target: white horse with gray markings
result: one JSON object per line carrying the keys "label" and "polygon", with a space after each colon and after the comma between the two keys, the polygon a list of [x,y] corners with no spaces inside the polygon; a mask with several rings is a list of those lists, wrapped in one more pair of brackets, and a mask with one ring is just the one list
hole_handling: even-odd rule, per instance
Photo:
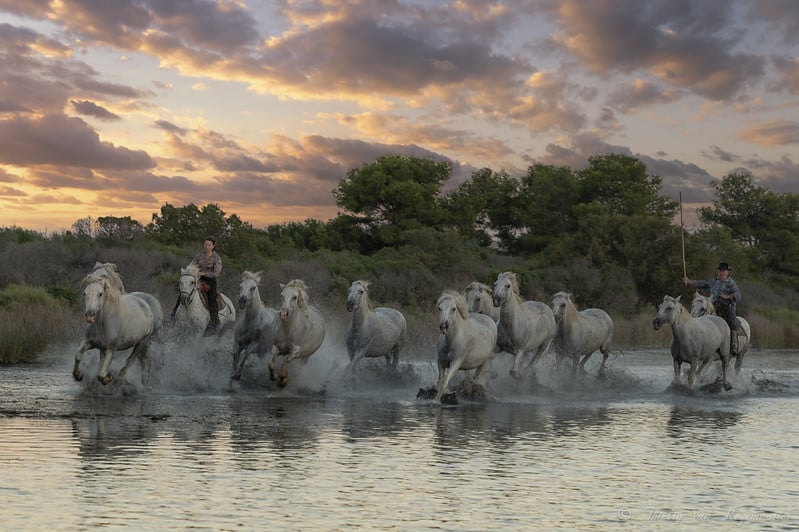
{"label": "white horse with gray markings", "polygon": [[694,318],[682,304],[679,296],[675,298],[666,295],[659,306],[653,322],[654,329],[658,330],[665,324],[671,325],[673,339],[670,348],[673,359],[674,372],[673,385],[680,386],[680,372],[682,363],[688,363],[690,367],[688,375],[688,387],[692,388],[696,377],[706,365],[718,357],[722,364],[722,382],[725,390],[731,390],[732,386],[728,379],[727,372],[730,359],[730,329],[725,320],[719,316],[710,315]]}
{"label": "white horse with gray markings", "polygon": [[372,308],[368,292],[369,282],[361,280],[355,280],[348,291],[346,306],[347,311],[352,313],[352,321],[347,335],[346,344],[350,361],[347,367],[347,371],[351,372],[357,363],[365,357],[384,357],[391,368],[396,369],[401,351],[406,341],[407,325],[404,315],[398,310],[387,307]]}
{"label": "white horse with gray markings", "polygon": [[440,401],[454,375],[460,370],[477,370],[470,381],[483,386],[482,378],[490,366],[490,361],[496,345],[497,333],[496,323],[486,315],[468,312],[464,297],[456,292],[445,291],[437,300],[439,336],[437,347],[437,358],[439,377],[437,382],[435,400]]}
{"label": "white horse with gray markings", "polygon": [[233,367],[232,380],[239,380],[244,366],[249,356],[254,353],[259,357],[264,357],[271,354],[274,342],[277,335],[279,324],[279,318],[278,311],[263,304],[260,294],[259,288],[262,272],[243,271],[239,289],[238,306],[243,312],[234,328],[235,349],[233,360]]}
{"label": "white horse with gray markings", "polygon": [[606,311],[596,308],[591,308],[579,311],[572,298],[570,293],[561,291],[555,294],[552,301],[552,308],[558,327],[558,331],[554,344],[555,351],[558,356],[570,359],[572,363],[572,373],[575,377],[578,369],[584,371],[584,365],[597,349],[602,353],[603,357],[599,370],[600,375],[604,370],[606,362],[610,352],[614,329],[613,321]]}
{"label": "white horse with gray markings", "polygon": [[521,378],[521,367],[526,354],[531,355],[527,366],[532,366],[550,347],[557,333],[557,325],[551,307],[538,301],[523,300],[519,294],[519,287],[516,275],[512,272],[503,272],[498,276],[493,288],[493,304],[501,310],[498,324],[498,348],[514,355],[514,361],[510,374],[515,378]]}
{"label": "white horse with gray markings", "polygon": [[127,293],[114,263],[98,263],[83,281],[84,318],[88,325],[82,342],[76,354],[72,373],[75,380],[82,380],[83,374],[80,368],[82,358],[87,351],[97,348],[101,353],[101,360],[97,378],[102,384],[109,384],[113,379],[109,371],[113,357],[118,350],[132,349],[124,365],[117,375],[117,380],[123,382],[128,369],[138,359],[142,366],[142,381],[146,379],[149,369],[148,349],[150,338],[163,326],[163,313],[160,303],[155,296],[142,292]]}

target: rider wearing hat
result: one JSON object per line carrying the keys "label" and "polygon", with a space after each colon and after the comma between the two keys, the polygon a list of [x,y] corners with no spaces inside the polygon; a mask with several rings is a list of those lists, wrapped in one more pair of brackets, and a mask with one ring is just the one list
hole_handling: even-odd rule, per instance
{"label": "rider wearing hat", "polygon": [[718,274],[715,278],[707,280],[692,280],[685,276],[683,278],[684,285],[691,286],[701,289],[709,289],[717,315],[723,317],[730,327],[731,333],[731,349],[733,354],[737,354],[738,347],[737,332],[741,327],[736,315],[736,305],[742,295],[735,281],[731,278],[730,273],[732,269],[727,262],[720,262],[718,266]]}

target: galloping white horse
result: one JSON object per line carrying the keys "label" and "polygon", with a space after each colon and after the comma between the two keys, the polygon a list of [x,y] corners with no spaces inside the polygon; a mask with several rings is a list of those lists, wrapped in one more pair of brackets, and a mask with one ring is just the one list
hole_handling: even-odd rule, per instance
{"label": "galloping white horse", "polygon": [[137,358],[141,360],[144,380],[148,368],[147,351],[150,337],[161,328],[163,321],[163,313],[160,303],[153,295],[141,292],[126,293],[121,279],[114,264],[108,263],[104,264],[97,262],[93,271],[84,278],[83,283],[84,317],[88,325],[85,336],[75,356],[73,376],[78,382],[84,377],[79,367],[83,356],[88,350],[96,348],[101,351],[101,361],[97,377],[102,384],[108,384],[112,380],[109,369],[113,356],[117,350],[133,348],[117,378],[121,381],[128,369]]}
{"label": "galloping white horse", "polygon": [[[745,336],[739,334],[739,339],[735,365],[736,374],[740,372],[742,365],[743,359],[748,352],[751,342],[751,328],[749,322],[739,315],[737,317],[740,323],[740,329],[744,330]],[[696,291],[691,306],[691,316],[696,317],[707,315],[715,315],[715,308],[712,302],[712,298],[701,294]]]}
{"label": "galloping white horse", "polygon": [[[316,307],[310,304],[306,286],[302,280],[295,279],[286,284],[281,284],[281,296],[282,300],[279,315],[281,325],[272,350],[272,359],[269,364],[270,378],[277,381],[279,387],[285,387],[287,383],[288,364],[295,359],[302,359],[307,360],[321,345],[325,337],[325,326],[322,314]],[[278,356],[285,356],[279,375],[276,370],[276,360]]]}
{"label": "galloping white horse", "polygon": [[346,370],[352,371],[355,365],[364,357],[385,357],[387,363],[396,369],[400,352],[405,343],[407,327],[406,320],[402,313],[395,309],[384,307],[372,308],[368,293],[369,282],[357,280],[352,283],[348,293],[346,304],[347,311],[352,313],[352,321],[347,336],[346,343],[350,362]]}
{"label": "galloping white horse", "polygon": [[556,353],[560,356],[571,359],[574,376],[578,369],[583,370],[586,362],[596,350],[600,350],[603,356],[599,372],[603,372],[610,350],[614,328],[613,322],[609,315],[604,310],[592,308],[579,311],[567,292],[557,292],[553,298],[552,307],[556,322],[558,326],[558,332],[554,342]]}
{"label": "galloping white horse", "polygon": [[679,385],[681,364],[684,362],[689,364],[688,386],[692,387],[695,378],[708,363],[718,356],[722,363],[722,378],[724,389],[729,391],[732,387],[726,375],[730,356],[730,330],[725,320],[719,316],[709,315],[693,318],[680,302],[680,296],[673,298],[667,295],[659,306],[653,322],[654,329],[658,330],[665,324],[671,324],[673,340],[671,346],[674,370],[673,385]]}
{"label": "galloping white horse", "polygon": [[464,290],[463,295],[466,301],[469,312],[476,312],[487,315],[493,319],[497,323],[500,317],[500,309],[493,304],[493,291],[491,287],[485,284],[473,280]]}
{"label": "galloping white horse", "polygon": [[498,348],[514,355],[514,362],[510,373],[515,379],[521,376],[521,366],[526,353],[533,353],[528,365],[533,365],[549,348],[557,333],[557,325],[551,308],[543,303],[535,301],[523,301],[519,294],[519,288],[516,276],[512,271],[500,273],[493,287],[493,305],[500,308],[500,318],[498,324]]}
{"label": "galloping white horse", "polygon": [[[210,314],[208,309],[207,294],[200,288],[200,271],[198,266],[192,263],[180,270],[179,290],[180,306],[176,314],[182,319],[186,319],[191,325],[193,329],[204,331],[210,319]],[[218,315],[221,329],[232,326],[236,318],[236,312],[232,302],[225,294],[217,293],[220,304],[218,310]]]}
{"label": "galloping white horse", "polygon": [[483,376],[490,365],[490,360],[495,348],[497,337],[497,324],[489,317],[482,314],[469,312],[463,295],[446,290],[437,300],[438,316],[438,326],[441,333],[438,342],[438,360],[439,378],[437,383],[435,400],[440,401],[450,381],[458,370],[469,370],[478,368],[472,380],[476,382]]}
{"label": "galloping white horse", "polygon": [[270,354],[278,332],[279,322],[279,315],[276,309],[267,307],[263,304],[259,290],[262,272],[255,272],[243,271],[239,291],[238,306],[244,312],[234,330],[234,336],[236,348],[233,358],[233,367],[232,380],[240,380],[242,369],[250,354],[254,353],[261,358]]}

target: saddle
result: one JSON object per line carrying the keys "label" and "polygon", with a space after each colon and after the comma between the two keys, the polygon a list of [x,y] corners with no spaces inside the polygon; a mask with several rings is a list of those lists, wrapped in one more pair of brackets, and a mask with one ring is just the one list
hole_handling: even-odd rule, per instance
{"label": "saddle", "polygon": [[[199,285],[199,289],[200,299],[203,304],[205,308],[209,310],[208,292],[210,288],[207,282],[200,280]],[[216,292],[217,309],[221,310],[224,309],[226,304],[222,297],[222,293]]]}

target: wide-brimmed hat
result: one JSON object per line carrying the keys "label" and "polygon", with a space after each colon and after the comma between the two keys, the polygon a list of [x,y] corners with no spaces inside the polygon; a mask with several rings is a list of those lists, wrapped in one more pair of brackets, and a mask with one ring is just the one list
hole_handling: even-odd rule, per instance
{"label": "wide-brimmed hat", "polygon": [[732,269],[727,262],[720,262],[717,269],[719,271],[725,270],[732,271]]}

